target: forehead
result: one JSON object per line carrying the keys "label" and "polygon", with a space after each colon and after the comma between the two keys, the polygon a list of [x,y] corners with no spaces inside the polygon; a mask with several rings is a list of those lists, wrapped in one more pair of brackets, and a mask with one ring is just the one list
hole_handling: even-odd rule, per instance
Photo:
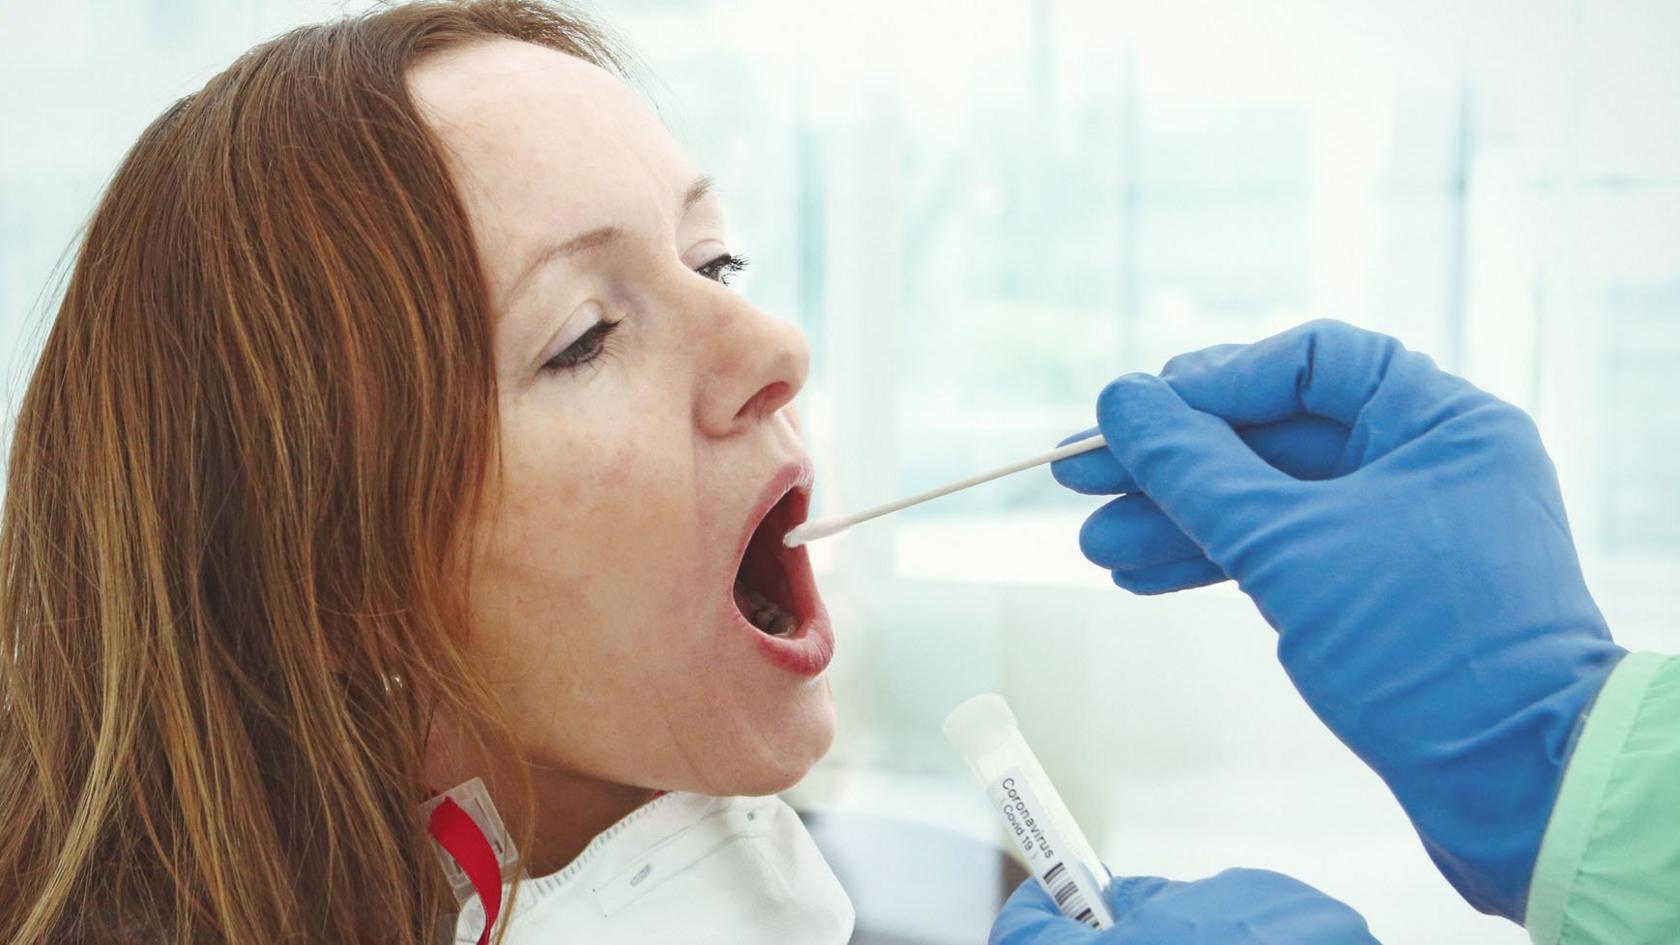
{"label": "forehead", "polygon": [[501,38],[477,41],[430,56],[413,67],[408,80],[420,110],[441,138],[486,255],[569,232],[610,225],[634,229],[660,226],[670,217],[694,173],[675,142],[651,111],[623,82],[596,65],[547,47]]}

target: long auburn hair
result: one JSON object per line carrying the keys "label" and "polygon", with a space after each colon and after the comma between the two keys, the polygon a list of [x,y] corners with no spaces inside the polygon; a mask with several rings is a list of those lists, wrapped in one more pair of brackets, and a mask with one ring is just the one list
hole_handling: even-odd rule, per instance
{"label": "long auburn hair", "polygon": [[592,26],[539,0],[431,0],[292,31],[256,47],[150,124],[124,159],[87,224],[68,285],[16,418],[0,534],[0,943],[413,943],[433,941],[453,907],[413,806],[427,794],[421,766],[431,718],[442,709],[465,721],[478,743],[520,757],[491,690],[464,655],[470,519],[498,462],[491,314],[470,227],[440,146],[411,101],[405,74],[420,56],[490,36],[534,42],[616,69],[620,61]]}

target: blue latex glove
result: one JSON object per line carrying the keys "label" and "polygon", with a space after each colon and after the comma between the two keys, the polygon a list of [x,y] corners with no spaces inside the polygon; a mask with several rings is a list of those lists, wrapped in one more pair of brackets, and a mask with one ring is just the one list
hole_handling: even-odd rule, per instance
{"label": "blue latex glove", "polygon": [[1059,915],[1054,902],[1033,879],[1025,881],[1005,904],[991,931],[987,945],[1378,945],[1361,916],[1346,905],[1293,878],[1269,871],[1233,869],[1197,882],[1177,882],[1149,876],[1114,880],[1107,897],[1117,923],[1103,932]]}
{"label": "blue latex glove", "polygon": [[1084,493],[1128,493],[1094,512],[1081,531],[1081,548],[1124,588],[1154,594],[1233,578],[1278,632],[1278,658],[1306,701],[1332,731],[1386,780],[1443,873],[1474,907],[1521,921],[1532,869],[1577,725],[1624,650],[1614,644],[1583,580],[1551,463],[1530,417],[1386,337],[1336,322],[1314,322],[1251,345],[1218,347],[1172,359],[1160,376],[1124,375],[1098,397],[1098,421],[1110,447],[1054,464],[1057,481]]}

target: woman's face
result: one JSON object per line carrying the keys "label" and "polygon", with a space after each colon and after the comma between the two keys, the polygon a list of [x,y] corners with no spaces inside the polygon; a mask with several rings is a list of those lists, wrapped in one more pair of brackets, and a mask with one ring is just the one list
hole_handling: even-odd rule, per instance
{"label": "woman's face", "polygon": [[548,48],[492,39],[423,60],[409,76],[416,99],[444,144],[479,247],[493,303],[502,460],[477,518],[470,595],[475,619],[470,648],[498,684],[536,765],[609,783],[723,795],[770,793],[796,782],[829,747],[835,720],[825,676],[833,637],[804,554],[780,548],[780,535],[804,516],[812,477],[792,404],[808,373],[808,349],[795,326],[761,312],[723,283],[734,261],[718,203],[654,115],[621,82],[596,66]]}

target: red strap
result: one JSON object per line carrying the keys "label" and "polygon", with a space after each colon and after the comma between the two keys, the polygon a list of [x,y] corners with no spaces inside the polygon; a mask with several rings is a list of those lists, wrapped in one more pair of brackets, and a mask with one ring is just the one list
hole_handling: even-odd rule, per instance
{"label": "red strap", "polygon": [[486,945],[496,922],[502,903],[502,889],[500,867],[494,850],[476,823],[452,798],[445,797],[431,813],[428,826],[429,832],[450,855],[467,875],[484,906],[485,920],[477,945]]}

